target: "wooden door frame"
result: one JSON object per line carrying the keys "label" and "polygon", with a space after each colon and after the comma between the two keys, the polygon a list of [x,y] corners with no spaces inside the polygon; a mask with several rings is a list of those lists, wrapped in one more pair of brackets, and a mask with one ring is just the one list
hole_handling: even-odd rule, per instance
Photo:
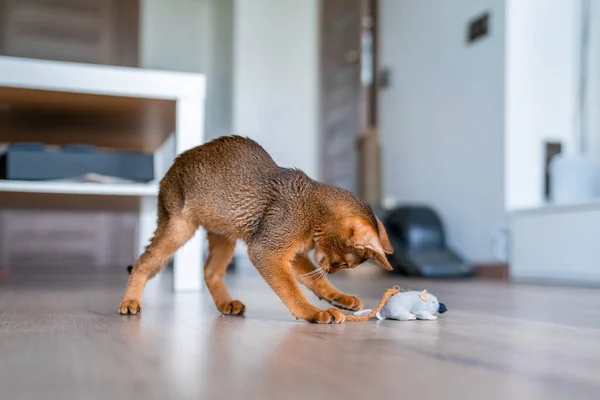
{"label": "wooden door frame", "polygon": [[[381,175],[379,143],[377,128],[378,70],[378,20],[379,0],[347,0],[360,2],[360,15],[361,35],[356,38],[359,50],[361,66],[361,74],[364,67],[362,53],[363,48],[362,40],[365,35],[370,35],[372,39],[372,51],[370,68],[372,73],[372,78],[370,84],[360,83],[361,91],[357,112],[359,112],[359,130],[356,134],[356,140],[353,145],[356,150],[357,160],[357,187],[360,195],[369,203],[379,205],[381,201]],[[322,107],[318,142],[320,147],[319,170],[323,172],[323,155],[325,143],[324,131],[326,117]],[[324,3],[328,0],[321,0],[319,11],[320,31],[319,37],[320,47],[319,55],[321,56],[325,40],[323,25],[325,20],[324,9]],[[320,85],[320,100],[322,105],[324,94],[324,62],[320,57],[319,61]]]}
{"label": "wooden door frame", "polygon": [[[360,82],[362,87],[360,129],[357,140],[358,166],[358,180],[359,194],[368,202],[373,205],[380,205],[382,201],[381,168],[381,153],[377,127],[378,105],[378,89],[379,85],[378,76],[378,22],[379,0],[361,0],[361,40],[367,35],[371,36],[372,49],[370,62],[371,78],[371,83]],[[364,66],[361,56],[361,71]],[[363,46],[361,42],[361,51]]]}
{"label": "wooden door frame", "polygon": [[[372,62],[371,66],[372,74],[372,82],[368,85],[361,83],[362,90],[361,121],[361,130],[374,129],[377,125],[377,101],[378,97],[377,93],[378,81],[378,15],[379,0],[360,0],[361,6],[362,34],[372,35]],[[361,58],[361,63],[364,61]]]}

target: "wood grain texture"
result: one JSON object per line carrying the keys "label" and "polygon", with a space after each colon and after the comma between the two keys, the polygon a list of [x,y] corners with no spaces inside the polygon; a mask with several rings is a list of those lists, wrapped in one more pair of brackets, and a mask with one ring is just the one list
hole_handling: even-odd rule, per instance
{"label": "wood grain texture", "polygon": [[357,175],[358,169],[356,142],[360,129],[361,92],[360,67],[361,4],[357,1],[330,0],[320,2],[320,37],[321,127],[320,142],[322,178],[324,182],[358,193]]}
{"label": "wood grain texture", "polygon": [[140,9],[139,0],[0,0],[0,54],[18,57],[136,67],[139,63],[139,29]]}
{"label": "wood grain texture", "polygon": [[62,92],[55,91],[5,87],[0,87],[0,105],[4,105],[6,109],[0,111],[0,142],[38,142],[54,145],[62,145],[76,143],[138,151],[156,151],[175,130],[175,102],[168,100]]}
{"label": "wood grain texture", "polygon": [[367,268],[333,278],[338,288],[361,295],[366,307],[374,306],[386,287],[397,284],[416,289],[426,287],[450,307],[438,321],[345,323],[341,325],[313,325],[293,319],[285,307],[254,271],[227,276],[232,295],[247,304],[247,317],[220,317],[208,293],[171,293],[169,272],[162,274],[147,287],[142,316],[120,316],[115,313],[128,274],[11,276],[0,284],[0,397],[4,399],[105,399],[110,398],[179,399],[377,399],[381,398],[424,399],[596,399],[600,389],[600,292],[596,289],[515,285],[499,282],[470,281],[438,282],[409,281],[379,275]]}

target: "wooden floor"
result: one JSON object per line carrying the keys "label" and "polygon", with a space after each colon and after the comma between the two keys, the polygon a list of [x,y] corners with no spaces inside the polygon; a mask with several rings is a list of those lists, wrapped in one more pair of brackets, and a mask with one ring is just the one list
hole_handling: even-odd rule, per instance
{"label": "wooden floor", "polygon": [[120,316],[115,313],[126,279],[125,274],[101,275],[14,276],[0,284],[0,399],[329,399],[571,399],[600,399],[600,290],[592,288],[526,286],[481,281],[461,282],[419,282],[390,277],[378,278],[357,270],[354,274],[333,279],[341,288],[361,296],[366,305],[375,305],[384,289],[397,283],[414,289],[427,288],[449,306],[449,311],[436,321],[347,323],[340,325],[311,325],[294,319],[256,273],[238,274],[227,278],[233,295],[246,303],[247,317],[220,317],[207,294],[173,294],[169,288],[170,274],[163,274],[148,287],[142,316]]}

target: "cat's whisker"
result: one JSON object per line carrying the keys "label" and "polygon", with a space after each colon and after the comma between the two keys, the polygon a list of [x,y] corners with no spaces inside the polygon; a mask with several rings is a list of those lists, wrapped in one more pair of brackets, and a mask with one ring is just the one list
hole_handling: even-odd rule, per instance
{"label": "cat's whisker", "polygon": [[299,276],[304,278],[307,277],[311,277],[319,274],[322,270],[322,268],[316,268],[316,269],[307,273],[301,275]]}
{"label": "cat's whisker", "polygon": [[321,272],[319,271],[320,272],[313,275],[308,278],[309,283],[311,283],[311,284],[317,281],[321,275]]}
{"label": "cat's whisker", "polygon": [[315,274],[301,274],[303,275],[299,275],[298,278],[303,279],[309,279],[315,276]]}
{"label": "cat's whisker", "polygon": [[313,278],[310,283],[313,284],[322,279],[328,280],[326,275],[327,275],[325,271],[321,269],[319,269],[320,273],[316,275],[317,276]]}
{"label": "cat's whisker", "polygon": [[320,274],[320,270],[319,269],[315,269],[315,270],[303,275],[302,276],[310,280],[314,278]]}
{"label": "cat's whisker", "polygon": [[309,277],[318,273],[319,270],[317,269],[314,270],[304,274],[300,275],[302,277]]}

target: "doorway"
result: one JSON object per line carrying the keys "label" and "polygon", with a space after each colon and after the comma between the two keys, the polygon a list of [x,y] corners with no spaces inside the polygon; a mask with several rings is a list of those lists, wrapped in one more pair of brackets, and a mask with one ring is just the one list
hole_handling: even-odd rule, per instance
{"label": "doorway", "polygon": [[377,77],[377,0],[321,0],[321,40],[320,53],[321,97],[321,175],[324,182],[356,193],[372,204],[379,204],[381,195],[379,148],[376,125]]}

